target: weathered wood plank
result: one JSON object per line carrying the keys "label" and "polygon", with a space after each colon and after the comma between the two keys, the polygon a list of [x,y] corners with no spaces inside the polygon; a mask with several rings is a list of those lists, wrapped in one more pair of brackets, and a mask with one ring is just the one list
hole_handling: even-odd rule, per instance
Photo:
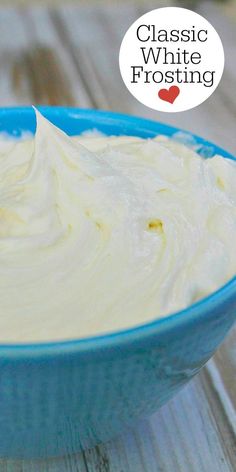
{"label": "weathered wood plank", "polygon": [[122,471],[129,472],[191,472],[233,472],[234,447],[229,448],[229,441],[233,439],[232,433],[225,427],[224,438],[228,437],[226,442],[219,433],[219,422],[217,418],[219,407],[214,397],[207,401],[204,385],[199,376],[172,400],[155,414],[148,419],[140,422],[134,430],[129,430],[117,439],[79,455],[44,461],[1,461],[0,466],[0,472],[41,472],[45,471],[52,472],[56,471],[107,472],[118,472]]}
{"label": "weathered wood plank", "polygon": [[[67,46],[55,29],[51,18],[48,9],[39,6],[30,8],[28,7],[21,11],[21,18],[30,36],[32,46],[31,57],[35,62],[34,67],[37,67],[39,79],[44,89],[46,95],[44,99],[39,102],[44,103],[63,105],[76,105],[82,107],[87,107],[91,105],[89,97],[87,95],[86,90],[76,67],[73,58],[67,51]],[[40,56],[40,51],[44,53],[44,58],[37,57],[37,51]],[[45,64],[42,63],[45,58]]]}
{"label": "weathered wood plank", "polygon": [[[62,41],[66,45],[68,52],[72,57],[83,88],[85,89],[88,99],[89,106],[95,108],[102,108],[102,104],[108,107],[105,93],[101,84],[97,79],[99,72],[95,71],[93,61],[91,60],[90,53],[86,45],[84,47],[81,43],[80,49],[75,50],[73,42],[70,40],[70,36],[61,19],[55,11],[51,11],[51,17],[53,22]],[[70,28],[70,32],[76,28],[76,23],[72,22],[73,14],[70,10],[65,12],[71,25]],[[84,24],[83,15],[79,14],[80,21]],[[75,34],[75,35],[80,43],[80,38]],[[68,15],[71,12],[72,16]],[[94,93],[95,89],[97,93]]]}
{"label": "weathered wood plank", "polygon": [[25,80],[22,86],[21,95],[19,98],[14,92],[14,87],[18,86],[19,81],[21,81],[21,75],[19,71],[12,72],[15,64],[17,63],[23,52],[27,47],[27,36],[22,23],[19,21],[19,17],[15,8],[1,8],[0,13],[0,33],[1,37],[0,46],[0,100],[1,106],[7,105],[8,106],[22,103],[27,99],[29,95],[27,79]]}
{"label": "weathered wood plank", "polygon": [[[50,10],[44,7],[28,7],[21,11],[10,8],[0,9],[0,103],[7,105],[36,102],[52,103],[104,108],[146,116],[180,126],[214,140],[235,152],[235,100],[229,101],[236,72],[235,42],[236,38],[235,28],[228,27],[217,8],[210,6],[206,2],[201,4],[198,11],[210,19],[221,34],[223,41],[235,59],[234,64],[227,61],[225,76],[213,97],[196,109],[176,115],[159,113],[143,107],[127,91],[120,76],[118,65],[118,55],[121,39],[128,26],[141,14],[162,4],[149,2],[142,6],[130,2],[122,4],[65,6]],[[0,472],[174,472],[233,472],[235,453],[235,414],[236,388],[234,380],[236,375],[235,332],[216,354],[214,362],[209,363],[199,376],[170,402],[150,418],[142,422],[133,430],[128,431],[114,441],[77,455],[42,461],[0,461]],[[18,38],[17,43],[11,33],[13,29]],[[42,66],[45,61],[49,66],[49,72]]]}
{"label": "weathered wood plank", "polygon": [[54,29],[47,9],[39,7],[33,8],[0,8],[0,30],[1,34],[0,51],[0,95],[1,105],[17,105],[34,103],[66,105],[77,105],[85,108],[92,105],[81,82],[72,57],[67,52],[57,33]]}
{"label": "weathered wood plank", "polygon": [[215,361],[220,374],[221,379],[225,388],[234,407],[235,412],[236,410],[236,328],[234,328],[219,350],[217,352],[215,355]]}
{"label": "weathered wood plank", "polygon": [[[164,121],[170,124],[177,125],[214,141],[232,151],[236,151],[234,136],[234,123],[235,111],[233,107],[229,109],[227,101],[223,97],[221,89],[227,89],[227,84],[222,83],[211,97],[201,106],[187,112],[179,113],[177,119],[175,114],[156,112],[145,107],[132,97],[124,85],[120,76],[118,61],[119,48],[125,30],[139,15],[145,12],[146,8],[136,7],[133,3],[127,6],[127,12],[125,16],[125,9],[115,10],[116,16],[111,6],[102,6],[90,8],[76,9],[72,7],[67,7],[58,8],[55,15],[62,31],[64,24],[64,31],[66,42],[73,51],[73,55],[78,64],[82,67],[85,75],[88,79],[90,89],[97,106],[139,115]],[[90,35],[84,35],[84,27],[85,23],[93,31],[93,35],[97,38],[95,47]],[[105,89],[106,101],[102,98]],[[96,92],[102,89],[103,94]],[[227,128],[222,124],[227,123]]]}

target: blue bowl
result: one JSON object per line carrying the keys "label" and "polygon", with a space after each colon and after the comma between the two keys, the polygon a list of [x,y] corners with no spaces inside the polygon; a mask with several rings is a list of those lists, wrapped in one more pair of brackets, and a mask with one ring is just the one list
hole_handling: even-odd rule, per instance
{"label": "blue bowl", "polygon": [[[0,456],[15,457],[43,457],[75,452],[109,439],[137,419],[153,412],[170,398],[197,373],[212,355],[234,322],[236,314],[236,278],[234,278],[216,292],[186,309],[167,317],[134,328],[96,337],[62,342],[26,345],[0,345]],[[39,107],[42,113],[54,123],[71,135],[78,134],[87,129],[95,128],[109,135],[134,135],[146,138],[161,134],[170,136],[180,130],[159,123],[129,116],[106,112],[55,107]],[[35,116],[31,107],[0,109],[0,130],[18,136],[24,131],[35,131]],[[233,159],[231,155],[213,144],[195,136],[200,151],[207,149]]]}

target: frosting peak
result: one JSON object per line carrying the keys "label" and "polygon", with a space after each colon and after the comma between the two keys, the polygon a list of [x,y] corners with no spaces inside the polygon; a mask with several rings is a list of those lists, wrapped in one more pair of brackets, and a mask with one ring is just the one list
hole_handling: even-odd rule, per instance
{"label": "frosting peak", "polygon": [[218,156],[205,160],[184,145],[164,137],[148,140],[132,137],[110,137],[97,135],[70,137],[47,120],[36,110],[37,128],[35,138],[19,141],[0,142],[0,292],[1,302],[0,333],[1,342],[23,341],[29,342],[81,337],[132,326],[178,310],[217,289],[236,273],[236,255],[232,242],[236,236],[236,163]]}

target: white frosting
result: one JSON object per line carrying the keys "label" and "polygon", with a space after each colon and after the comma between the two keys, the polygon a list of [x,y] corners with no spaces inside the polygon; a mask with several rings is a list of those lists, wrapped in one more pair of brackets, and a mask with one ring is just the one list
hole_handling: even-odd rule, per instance
{"label": "white frosting", "polygon": [[205,160],[184,145],[162,137],[150,140],[128,137],[85,136],[70,138],[37,113],[37,130],[35,139],[17,142],[0,140],[0,297],[1,303],[0,342],[55,340],[87,336],[128,327],[158,318],[187,306],[218,288],[231,278],[236,272],[235,240],[236,236],[236,163],[218,156]]}

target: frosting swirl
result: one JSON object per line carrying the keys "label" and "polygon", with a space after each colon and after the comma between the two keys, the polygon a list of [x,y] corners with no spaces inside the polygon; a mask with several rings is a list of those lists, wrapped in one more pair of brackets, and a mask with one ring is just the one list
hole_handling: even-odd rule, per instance
{"label": "frosting swirl", "polygon": [[55,340],[87,336],[140,324],[183,308],[220,287],[236,273],[236,254],[232,242],[236,236],[236,162],[217,156],[206,160],[184,145],[164,137],[145,140],[130,137],[84,136],[71,138],[37,113],[37,130],[34,138],[20,141],[0,141],[0,293],[1,303],[0,332],[1,342]]}

